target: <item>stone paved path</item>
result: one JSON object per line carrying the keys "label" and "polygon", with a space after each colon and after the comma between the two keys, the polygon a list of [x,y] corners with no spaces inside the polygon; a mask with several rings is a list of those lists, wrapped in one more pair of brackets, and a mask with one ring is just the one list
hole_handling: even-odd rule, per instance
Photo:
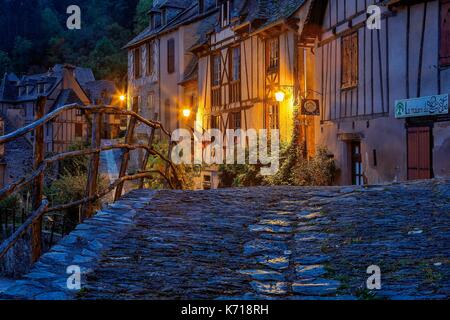
{"label": "stone paved path", "polygon": [[[367,188],[298,188],[284,187],[218,190],[194,192],[166,191],[152,192],[143,190],[132,192],[124,199],[79,228],[51,252],[43,256],[33,272],[6,292],[12,298],[97,299],[375,299],[450,299],[450,181],[432,181]],[[81,292],[65,291],[65,265],[80,264],[84,272]],[[382,273],[382,290],[369,292],[364,286],[369,275],[365,272],[370,265],[379,265]]]}

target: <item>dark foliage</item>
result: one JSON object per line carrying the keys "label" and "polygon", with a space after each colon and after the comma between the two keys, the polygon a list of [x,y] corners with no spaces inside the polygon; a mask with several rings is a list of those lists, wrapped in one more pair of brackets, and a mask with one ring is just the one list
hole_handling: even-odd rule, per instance
{"label": "dark foliage", "polygon": [[[19,73],[43,72],[56,63],[69,63],[92,68],[97,78],[102,78],[122,83],[125,79],[127,67],[126,51],[121,48],[134,36],[133,31],[139,31],[145,23],[145,7],[149,8],[152,1],[145,0],[15,0],[0,0],[0,29],[2,33],[0,40],[0,72],[13,71]],[[66,12],[68,5],[78,5],[81,10],[81,30],[67,30],[66,21],[69,16]]]}

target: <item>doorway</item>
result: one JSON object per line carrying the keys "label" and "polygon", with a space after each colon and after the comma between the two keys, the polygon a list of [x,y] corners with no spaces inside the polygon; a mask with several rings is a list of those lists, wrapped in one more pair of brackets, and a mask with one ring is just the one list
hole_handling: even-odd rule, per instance
{"label": "doorway", "polygon": [[407,128],[407,170],[408,180],[430,179],[433,177],[432,162],[432,128],[429,126],[421,126],[417,127],[411,127]]}
{"label": "doorway", "polygon": [[364,178],[362,161],[361,148],[361,142],[359,141],[350,141],[351,163],[352,185],[358,185],[359,186],[364,185]]}

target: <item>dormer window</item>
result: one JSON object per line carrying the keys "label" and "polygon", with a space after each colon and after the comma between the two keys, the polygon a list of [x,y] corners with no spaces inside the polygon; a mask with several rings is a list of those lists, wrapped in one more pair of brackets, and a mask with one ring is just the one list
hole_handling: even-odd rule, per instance
{"label": "dormer window", "polygon": [[24,96],[26,93],[26,87],[19,87],[19,96]]}
{"label": "dormer window", "polygon": [[41,94],[45,92],[45,84],[38,84],[37,88],[38,90],[38,94]]}
{"label": "dormer window", "polygon": [[165,9],[163,9],[161,13],[161,17],[162,25],[166,25],[167,23],[167,10]]}
{"label": "dormer window", "polygon": [[227,1],[223,1],[221,5],[221,24],[223,28],[228,26],[230,23],[230,17],[231,5],[231,1],[229,0],[225,0]]}
{"label": "dormer window", "polygon": [[33,88],[32,86],[27,86],[26,89],[26,94],[29,95],[30,95]]}

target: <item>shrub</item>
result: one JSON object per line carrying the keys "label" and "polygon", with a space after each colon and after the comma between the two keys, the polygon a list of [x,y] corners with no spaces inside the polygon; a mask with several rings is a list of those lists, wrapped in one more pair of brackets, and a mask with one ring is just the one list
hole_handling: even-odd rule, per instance
{"label": "shrub", "polygon": [[[194,178],[199,176],[201,170],[201,166],[195,165],[188,165],[183,164],[179,165],[175,165],[176,172],[178,177],[182,184],[182,188],[188,190],[194,188]],[[150,179],[146,179],[145,186],[146,188],[157,189],[164,189],[168,187],[166,180],[160,174],[156,174]],[[158,170],[164,174],[166,170],[167,163],[158,156],[150,156],[147,165],[146,169],[150,171],[153,170]],[[161,141],[157,143],[154,143],[153,148],[164,156],[167,156],[168,152],[168,145],[167,141]]]}

